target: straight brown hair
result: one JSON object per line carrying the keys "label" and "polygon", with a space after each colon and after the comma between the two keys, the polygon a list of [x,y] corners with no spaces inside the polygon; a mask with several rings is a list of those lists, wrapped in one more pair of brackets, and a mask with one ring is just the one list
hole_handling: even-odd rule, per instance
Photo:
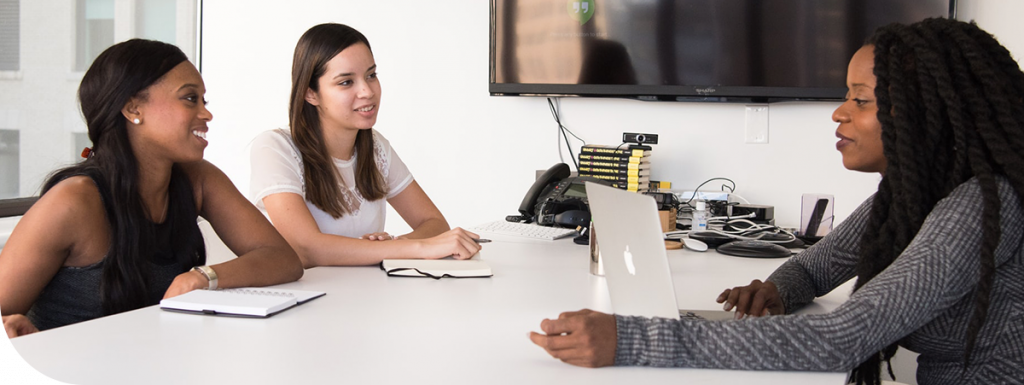
{"label": "straight brown hair", "polygon": [[[306,199],[334,218],[339,218],[357,209],[357,199],[351,196],[327,151],[317,107],[307,102],[305,96],[308,89],[319,92],[319,79],[326,71],[327,63],[346,48],[361,43],[370,48],[370,44],[364,35],[349,26],[335,23],[327,23],[314,26],[305,32],[299,40],[294,51],[292,73],[292,84],[289,113],[292,138],[302,157]],[[385,179],[376,165],[372,130],[361,130],[357,133],[355,144],[357,157],[355,167],[355,186],[360,195],[368,201],[378,200],[386,195],[387,188]]]}

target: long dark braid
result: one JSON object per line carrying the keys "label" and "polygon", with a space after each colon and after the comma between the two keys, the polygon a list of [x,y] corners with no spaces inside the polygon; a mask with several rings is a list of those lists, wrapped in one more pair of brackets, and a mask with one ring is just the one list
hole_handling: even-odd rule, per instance
{"label": "long dark braid", "polygon": [[[973,178],[977,178],[982,194],[982,239],[979,248],[978,284],[974,296],[974,309],[967,329],[964,368],[969,366],[976,339],[986,319],[995,270],[995,251],[1001,237],[1000,218],[1001,203],[998,193],[997,176],[1005,175],[1020,199],[1024,188],[1024,105],[1024,74],[1005,48],[974,24],[936,18],[909,25],[893,24],[879,29],[866,43],[874,46],[875,95],[882,132],[883,151],[888,165],[872,206],[869,223],[860,241],[861,254],[857,266],[858,279],[853,290],[858,290],[892,263],[910,243],[937,202],[948,195],[958,186]],[[871,356],[853,371],[850,379],[859,384],[879,384],[881,362],[891,358],[897,348],[894,344]]]}

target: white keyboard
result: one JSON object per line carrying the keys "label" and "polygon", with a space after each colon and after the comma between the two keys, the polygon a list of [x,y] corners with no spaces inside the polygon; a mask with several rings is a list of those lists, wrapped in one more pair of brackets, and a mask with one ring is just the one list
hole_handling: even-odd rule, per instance
{"label": "white keyboard", "polygon": [[502,235],[518,236],[537,239],[552,240],[579,235],[574,229],[550,227],[533,224],[527,224],[515,222],[508,222],[502,220],[478,225],[468,229],[474,232],[487,232]]}

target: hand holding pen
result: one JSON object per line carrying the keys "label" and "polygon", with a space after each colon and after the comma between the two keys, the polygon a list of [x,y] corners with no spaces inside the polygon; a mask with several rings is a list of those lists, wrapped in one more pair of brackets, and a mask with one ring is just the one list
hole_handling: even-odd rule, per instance
{"label": "hand holding pen", "polygon": [[419,240],[421,250],[419,258],[434,259],[449,257],[460,260],[470,259],[480,251],[482,247],[481,244],[489,241],[483,240],[476,234],[461,228],[454,228],[436,236],[430,238]]}

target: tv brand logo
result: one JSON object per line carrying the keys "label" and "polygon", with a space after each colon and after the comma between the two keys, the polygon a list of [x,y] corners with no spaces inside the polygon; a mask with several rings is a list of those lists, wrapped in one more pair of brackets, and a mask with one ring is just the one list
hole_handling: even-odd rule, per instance
{"label": "tv brand logo", "polygon": [[591,19],[595,11],[595,0],[570,0],[567,5],[567,9],[569,14],[572,19],[578,21],[581,26]]}
{"label": "tv brand logo", "polygon": [[633,260],[633,254],[629,251],[629,247],[627,244],[625,251],[623,252],[624,258],[625,263],[628,271],[631,275],[635,275],[635,266]]}
{"label": "tv brand logo", "polygon": [[706,88],[696,88],[695,91],[699,94],[705,95],[715,93],[717,89],[710,87]]}

